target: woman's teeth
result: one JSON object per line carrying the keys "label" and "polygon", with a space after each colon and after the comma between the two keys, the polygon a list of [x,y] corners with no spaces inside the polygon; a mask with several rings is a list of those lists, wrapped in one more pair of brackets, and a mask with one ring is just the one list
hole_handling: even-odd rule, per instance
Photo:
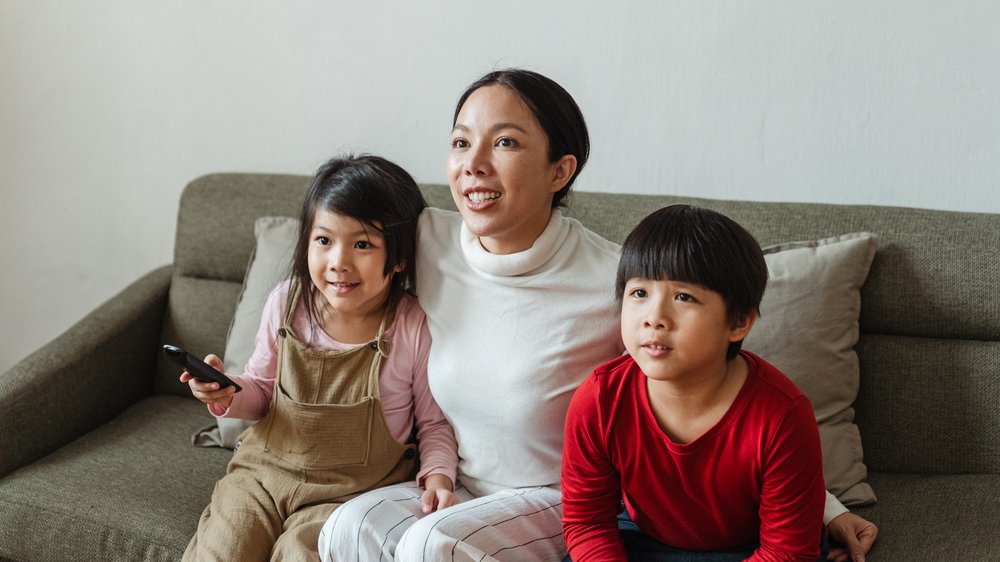
{"label": "woman's teeth", "polygon": [[470,192],[467,196],[472,202],[476,203],[489,200],[495,199],[500,197],[500,194],[496,192]]}

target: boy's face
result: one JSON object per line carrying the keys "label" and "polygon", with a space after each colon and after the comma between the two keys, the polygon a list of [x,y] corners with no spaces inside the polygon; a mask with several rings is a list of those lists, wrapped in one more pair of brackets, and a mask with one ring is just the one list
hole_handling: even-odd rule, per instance
{"label": "boy's face", "polygon": [[719,293],[695,284],[665,280],[653,280],[633,278],[626,284],[622,301],[621,328],[623,340],[628,351],[647,377],[654,380],[682,383],[686,380],[696,380],[726,367],[726,351],[730,343],[741,340],[746,336],[755,318],[737,322],[735,327],[728,317],[726,303]]}

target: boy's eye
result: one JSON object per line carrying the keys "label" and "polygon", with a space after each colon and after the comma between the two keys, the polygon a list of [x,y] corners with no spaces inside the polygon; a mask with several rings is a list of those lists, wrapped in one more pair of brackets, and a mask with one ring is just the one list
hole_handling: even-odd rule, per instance
{"label": "boy's eye", "polygon": [[466,148],[470,145],[467,140],[460,138],[456,139],[452,139],[451,144],[452,148],[456,148],[460,149],[462,148]]}
{"label": "boy's eye", "polygon": [[500,137],[496,142],[496,146],[503,148],[512,148],[516,146],[516,141],[508,137]]}

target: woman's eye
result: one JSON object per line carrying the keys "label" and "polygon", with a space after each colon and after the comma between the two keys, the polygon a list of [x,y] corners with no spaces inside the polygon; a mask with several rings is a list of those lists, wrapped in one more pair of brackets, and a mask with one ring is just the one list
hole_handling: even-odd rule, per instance
{"label": "woman's eye", "polygon": [[503,148],[512,148],[516,146],[516,142],[512,139],[508,137],[500,137],[496,142],[496,146]]}
{"label": "woman's eye", "polygon": [[460,139],[452,139],[451,144],[452,148],[458,148],[456,149],[467,148],[470,144],[464,139],[458,138]]}

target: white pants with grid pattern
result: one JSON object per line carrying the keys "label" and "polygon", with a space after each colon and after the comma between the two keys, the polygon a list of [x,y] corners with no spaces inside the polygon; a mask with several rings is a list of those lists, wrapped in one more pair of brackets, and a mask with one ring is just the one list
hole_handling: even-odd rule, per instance
{"label": "white pants with grid pattern", "polygon": [[368,492],[340,506],[323,525],[318,544],[320,557],[325,562],[356,562],[383,561],[410,562],[485,561],[490,562],[561,561],[566,554],[561,521],[562,513],[561,492],[548,487],[511,489],[477,498],[461,486],[455,491],[461,503],[446,509],[424,515],[420,506],[421,489],[411,482]]}

